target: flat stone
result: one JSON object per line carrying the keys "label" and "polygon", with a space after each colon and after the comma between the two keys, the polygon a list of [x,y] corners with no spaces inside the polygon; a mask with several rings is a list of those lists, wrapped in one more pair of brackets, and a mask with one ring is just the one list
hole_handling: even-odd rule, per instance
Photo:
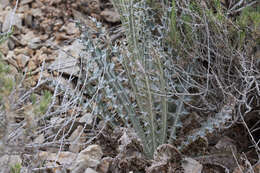
{"label": "flat stone", "polygon": [[77,76],[80,70],[78,66],[77,65],[77,59],[74,58],[66,55],[64,52],[61,52],[58,57],[48,68],[49,70],[53,71],[57,71],[64,74]]}
{"label": "flat stone", "polygon": [[[84,48],[84,46],[78,41],[80,40],[77,40],[73,42],[72,45],[64,47],[61,49],[57,51],[58,56],[56,60],[47,68],[50,70],[54,70],[59,72],[64,73],[68,75],[72,75],[77,76],[79,73],[80,69],[78,65],[77,66],[78,60],[78,59]],[[87,56],[89,55],[85,55]],[[87,58],[89,57],[85,57]]]}

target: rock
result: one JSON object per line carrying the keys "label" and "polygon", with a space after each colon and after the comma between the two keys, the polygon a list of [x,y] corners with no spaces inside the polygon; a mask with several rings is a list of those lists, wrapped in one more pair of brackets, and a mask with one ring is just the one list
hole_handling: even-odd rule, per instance
{"label": "rock", "polygon": [[147,168],[147,172],[150,173],[156,173],[160,171],[158,170],[171,170],[180,169],[181,161],[183,160],[182,155],[178,150],[178,149],[173,146],[174,145],[167,144],[163,144],[159,146],[158,146],[155,152],[154,153],[154,159],[152,162],[151,166]]}
{"label": "rock", "polygon": [[52,27],[51,22],[52,24],[51,20],[50,20],[46,19],[48,20],[44,20],[38,24],[40,25],[35,27],[38,27],[42,29],[40,30],[43,30],[45,34],[51,34],[53,30]]}
{"label": "rock", "polygon": [[75,58],[69,57],[64,53],[62,52],[61,51],[58,57],[48,68],[49,70],[53,71],[57,71],[61,73],[63,73],[69,75],[76,75],[78,74],[80,70],[78,66],[77,65],[77,60]]}
{"label": "rock", "polygon": [[3,10],[6,6],[10,5],[9,4],[9,0],[1,0],[0,11],[2,7]]}
{"label": "rock", "polygon": [[35,9],[31,9],[30,14],[35,17],[42,17],[43,15],[43,13],[41,9],[39,8],[33,8]]}
{"label": "rock", "polygon": [[14,54],[16,55],[23,54],[27,56],[32,56],[34,53],[34,51],[30,49],[29,50],[26,46],[25,48],[17,48],[14,50]]}
{"label": "rock", "polygon": [[57,34],[61,32],[59,31],[65,31],[61,29],[63,28],[62,27],[64,26],[64,21],[60,20],[62,19],[57,19],[54,24],[53,31],[57,32],[59,32],[54,34]]}
{"label": "rock", "polygon": [[191,158],[184,158],[182,165],[183,169],[184,169],[184,173],[201,173],[203,166],[197,161]]}
{"label": "rock", "polygon": [[92,168],[97,167],[97,166],[100,162],[101,158],[103,154],[103,153],[100,146],[98,145],[90,145],[85,149],[80,152],[76,160],[76,161],[72,167],[70,167],[71,173],[76,173],[80,172],[85,169],[90,167]]}
{"label": "rock", "polygon": [[22,0],[20,3],[20,5],[23,5],[28,4],[34,1],[35,0]]}
{"label": "rock", "polygon": [[[44,35],[40,35],[39,37],[42,41],[46,41],[47,40],[49,36],[46,34],[42,34]],[[50,51],[49,54],[53,52],[51,51]],[[44,47],[46,47],[45,45]]]}
{"label": "rock", "polygon": [[47,54],[46,52],[45,54],[47,48],[45,47],[46,49],[42,48],[40,50],[36,50],[36,52],[34,56],[33,55],[33,59],[35,59],[37,63],[36,65],[39,66],[41,66],[44,61],[46,62],[50,62],[55,60],[55,57],[49,56]]}
{"label": "rock", "polygon": [[16,58],[16,60],[18,67],[21,67],[19,68],[23,69],[29,61],[30,59],[30,57],[23,54],[20,54],[14,58]]}
{"label": "rock", "polygon": [[81,136],[83,133],[83,128],[82,126],[78,126],[76,130],[74,130],[74,131],[69,138],[69,140],[71,143],[69,147],[69,151],[76,153],[78,153],[80,151],[81,147],[80,143],[81,143],[85,142],[80,139],[82,139]]}
{"label": "rock", "polygon": [[[70,53],[73,57],[78,58],[80,57],[80,55],[85,47],[84,48],[83,42],[82,44],[79,40],[75,40],[71,45],[65,48],[66,51],[70,52]],[[88,56],[84,58],[88,58],[91,56],[89,55],[85,55]]]}
{"label": "rock", "polygon": [[21,47],[27,46],[23,44],[20,40],[20,34],[16,36],[12,35],[11,34],[10,39],[12,39],[13,43],[14,41],[15,47],[19,47],[23,46]]}
{"label": "rock", "polygon": [[96,22],[95,22],[91,20],[85,15],[77,10],[72,9],[72,11],[74,19],[79,21],[83,24],[89,28],[90,28],[95,31],[98,32],[98,31],[97,27]]}
{"label": "rock", "polygon": [[35,0],[35,3],[33,4],[37,4],[35,6],[37,5],[38,8],[40,8],[44,6],[43,2],[40,1],[42,0]]}
{"label": "rock", "polygon": [[33,16],[31,14],[27,14],[24,19],[25,26],[26,26],[30,28],[34,27],[33,26]]}
{"label": "rock", "polygon": [[120,16],[118,12],[113,11],[106,9],[100,13],[101,17],[108,22],[115,23],[120,22]]}
{"label": "rock", "polygon": [[13,13],[11,10],[5,17],[5,18],[2,29],[3,32],[7,32],[10,28],[12,24],[13,25],[19,28],[20,30],[22,27],[22,21],[23,15],[21,14],[13,14]]}
{"label": "rock", "polygon": [[9,63],[15,67],[18,68],[18,66],[17,61],[16,63],[14,56],[15,58],[15,55],[13,51],[9,51],[7,55],[6,56],[5,58],[4,56],[4,60],[8,61],[8,63]]}
{"label": "rock", "polygon": [[90,15],[88,14],[94,13],[99,14],[101,10],[100,9],[100,4],[99,0],[81,0],[81,3],[79,5],[80,10],[84,12],[84,13]]}
{"label": "rock", "polygon": [[23,5],[19,6],[19,8],[17,10],[18,13],[26,13],[31,10],[30,9],[30,8],[28,4]]}
{"label": "rock", "polygon": [[9,50],[13,50],[15,48],[15,44],[14,40],[10,39],[8,39],[8,46]]}
{"label": "rock", "polygon": [[5,41],[1,44],[0,45],[0,54],[7,55],[9,51],[8,42],[9,41]]}
{"label": "rock", "polygon": [[67,24],[66,24],[61,27],[60,31],[65,31],[68,35],[79,34],[79,30],[76,26],[75,23],[71,22]]}
{"label": "rock", "polygon": [[36,38],[36,35],[32,32],[34,31],[29,30],[29,31],[25,33],[27,34],[22,34],[21,37],[21,42],[23,45],[27,45],[31,40],[32,38]]}
{"label": "rock", "polygon": [[94,170],[90,168],[87,168],[84,173],[99,173]]}
{"label": "rock", "polygon": [[93,121],[93,117],[91,113],[87,113],[85,114],[80,118],[79,122],[82,123],[91,124]]}
{"label": "rock", "polygon": [[[71,39],[70,35],[69,37],[65,32],[57,32],[59,33],[55,33],[56,40],[55,40],[58,45],[62,42],[62,41]],[[52,30],[56,31],[59,29],[55,28]]]}
{"label": "rock", "polygon": [[[77,76],[80,70],[77,64],[78,60],[76,59],[80,57],[80,54],[83,50],[84,46],[78,41],[80,40],[75,40],[71,45],[63,48],[63,50],[58,50],[57,52],[58,56],[54,62],[48,67],[49,70],[56,71],[67,74],[68,75],[73,75]],[[88,58],[87,56],[91,56],[86,54],[86,58]]]}
{"label": "rock", "polygon": [[70,165],[74,162],[77,157],[77,154],[70,152],[65,151],[61,151],[57,153],[51,153],[46,151],[42,151],[40,152],[39,153],[39,157],[41,160],[50,161],[56,161],[63,165]]}
{"label": "rock", "polygon": [[31,38],[30,42],[28,43],[28,47],[31,49],[38,49],[42,46],[41,41],[42,40],[38,37],[33,37],[35,38]]}
{"label": "rock", "polygon": [[77,157],[77,162],[83,162],[86,166],[87,167],[96,167],[100,162],[101,158],[103,154],[103,153],[100,146],[98,145],[91,145],[89,146],[85,149],[80,152],[78,158]]}
{"label": "rock", "polygon": [[34,71],[37,67],[36,62],[35,64],[34,60],[30,59],[28,65],[27,64],[28,72],[30,72]]}

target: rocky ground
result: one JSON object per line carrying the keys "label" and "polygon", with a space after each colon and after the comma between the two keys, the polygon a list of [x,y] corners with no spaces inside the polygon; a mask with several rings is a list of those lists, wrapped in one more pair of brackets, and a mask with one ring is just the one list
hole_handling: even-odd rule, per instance
{"label": "rocky ground", "polygon": [[[81,35],[84,28],[93,32],[93,38],[98,31],[96,22],[101,22],[102,28],[106,29],[112,42],[122,38],[123,32],[120,26],[120,15],[114,11],[112,3],[108,0],[23,0],[19,3],[15,15],[11,15],[17,1],[1,0],[0,9],[0,30],[3,34],[10,29],[10,21],[14,26],[14,32],[7,41],[0,45],[0,49],[4,63],[10,65],[9,77],[14,80],[21,81],[16,93],[7,93],[12,95],[11,100],[6,93],[2,96],[5,100],[6,113],[8,122],[3,131],[9,135],[1,135],[0,158],[0,172],[14,172],[18,170],[22,172],[50,172],[54,173],[67,172],[77,173],[81,172],[90,173],[145,172],[152,173],[167,172],[204,173],[214,172],[219,173],[227,171],[238,173],[250,166],[249,160],[257,163],[255,149],[248,149],[251,143],[245,129],[238,125],[220,135],[212,136],[212,138],[199,141],[189,148],[185,153],[181,153],[171,145],[163,145],[158,148],[153,160],[148,160],[143,156],[140,142],[132,130],[121,127],[112,129],[101,121],[92,127],[94,119],[91,114],[80,107],[69,108],[48,119],[48,126],[43,122],[35,124],[35,119],[39,119],[36,115],[35,111],[40,114],[50,102],[50,93],[56,92],[55,82],[59,82],[59,85],[72,92],[75,88],[75,82],[69,78],[78,79],[81,70],[79,60],[84,49],[83,43],[78,39]],[[28,99],[27,93],[33,93],[38,105],[32,104],[33,98]],[[256,172],[260,172],[260,164],[255,164],[252,169]],[[64,137],[65,135],[67,140],[56,140]],[[201,156],[194,156],[194,153],[201,153]],[[75,109],[80,113],[74,116]],[[64,143],[54,143],[57,141],[64,141]],[[53,104],[58,106],[62,101]],[[81,23],[79,27],[76,23]],[[73,119],[73,125],[70,124]],[[194,121],[190,119],[186,121]]]}

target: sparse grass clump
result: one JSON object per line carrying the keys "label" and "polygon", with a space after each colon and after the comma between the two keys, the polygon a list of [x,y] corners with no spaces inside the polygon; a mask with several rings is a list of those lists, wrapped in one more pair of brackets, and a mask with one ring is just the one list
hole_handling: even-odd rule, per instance
{"label": "sparse grass clump", "polygon": [[[36,106],[35,112],[40,114],[43,115],[45,114],[48,109],[50,104],[52,100],[52,95],[50,91],[44,90],[43,92],[43,96],[42,96],[40,101],[38,105],[34,105]],[[31,96],[32,99],[32,103],[36,103],[36,96],[34,95]]]}
{"label": "sparse grass clump", "polygon": [[10,75],[10,71],[9,66],[0,59],[0,87],[1,85],[0,89],[0,93],[1,97],[6,96],[8,96],[14,87],[15,83],[13,79]]}
{"label": "sparse grass clump", "polygon": [[16,164],[11,166],[10,172],[13,173],[20,173],[21,171],[22,166],[21,165],[20,163],[16,163]]}

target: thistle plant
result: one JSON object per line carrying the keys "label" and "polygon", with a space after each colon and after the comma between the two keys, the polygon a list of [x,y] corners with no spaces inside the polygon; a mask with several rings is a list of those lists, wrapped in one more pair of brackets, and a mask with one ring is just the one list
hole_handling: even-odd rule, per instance
{"label": "thistle plant", "polygon": [[[119,116],[126,123],[130,120],[131,125],[135,130],[142,142],[145,154],[149,157],[152,157],[155,150],[158,146],[176,137],[176,128],[179,127],[179,122],[180,116],[187,114],[182,103],[188,98],[184,97],[179,97],[173,94],[170,94],[171,83],[174,67],[173,61],[167,58],[168,54],[164,52],[163,47],[164,42],[163,40],[166,36],[167,32],[162,30],[164,26],[156,25],[155,27],[156,14],[152,8],[144,1],[135,2],[133,1],[125,1],[115,2],[114,3],[121,15],[124,27],[126,25],[127,46],[123,45],[123,44],[118,48],[120,52],[114,53],[121,61],[124,66],[123,76],[125,76],[129,87],[123,87],[117,77],[113,79],[114,84],[112,84],[111,91],[118,92],[114,94],[120,101],[116,103],[117,107],[123,108],[119,112]],[[183,88],[177,80],[173,88],[180,90]],[[178,104],[177,109],[173,108],[171,113],[169,105],[174,105]],[[104,74],[110,81],[112,76]],[[165,68],[165,64],[169,64],[170,69]],[[123,106],[119,104],[123,102]]]}
{"label": "thistle plant", "polygon": [[[178,137],[177,130],[182,127],[180,119],[188,114],[186,107],[193,111],[197,112],[203,117],[204,121],[196,132],[187,136],[179,147],[180,150],[200,137],[204,137],[218,129],[224,129],[230,127],[234,121],[234,115],[238,116],[235,107],[240,104],[239,99],[247,87],[239,84],[245,79],[241,74],[241,70],[249,68],[246,64],[251,60],[245,58],[251,55],[242,52],[246,48],[237,47],[238,43],[233,40],[233,33],[240,33],[237,25],[231,22],[229,15],[231,11],[224,8],[218,0],[207,3],[200,3],[186,0],[180,1],[173,0],[170,4],[167,0],[160,3],[162,10],[155,10],[149,1],[136,1],[114,0],[113,3],[117,9],[121,16],[122,24],[125,28],[127,46],[121,46],[123,54],[123,62],[129,82],[131,91],[134,96],[134,100],[136,104],[134,108],[135,115],[131,123],[142,141],[146,152],[150,156],[159,144],[176,141]],[[254,28],[259,24],[253,20],[259,13],[254,11],[249,16],[247,8],[238,8],[242,11],[240,19],[251,16]],[[244,33],[244,38],[249,37],[253,33],[248,30]],[[172,104],[176,106],[172,112],[169,111]],[[251,2],[245,5],[250,6],[255,3]],[[246,46],[245,41],[241,45]],[[245,101],[244,104],[249,105]]]}
{"label": "thistle plant", "polygon": [[[91,109],[93,113],[107,122],[113,127],[120,125],[133,127],[138,135],[142,142],[145,155],[151,158],[156,148],[170,139],[176,137],[176,128],[178,128],[180,116],[187,114],[183,106],[184,97],[178,98],[169,93],[169,79],[172,74],[171,69],[165,69],[163,63],[173,63],[167,60],[166,55],[160,50],[161,44],[160,38],[152,34],[154,29],[149,26],[149,22],[154,22],[152,17],[147,19],[148,13],[153,12],[148,10],[138,11],[146,4],[144,3],[136,7],[138,10],[132,12],[140,14],[139,20],[145,19],[147,21],[138,21],[146,25],[141,28],[133,27],[138,24],[133,19],[131,26],[127,40],[128,47],[123,44],[118,46],[112,44],[102,45],[102,38],[108,35],[101,27],[99,33],[99,37],[95,39],[90,39],[92,33],[85,31],[85,35],[82,39],[86,48],[85,52],[90,52],[91,58],[83,57],[80,63],[82,71],[81,77],[84,84],[85,92],[90,94],[95,106],[93,110],[93,104],[85,104],[84,107]],[[111,60],[112,57],[116,57],[116,63]],[[122,68],[118,69],[116,66],[122,64]],[[181,105],[175,111],[176,104]],[[111,39],[106,37],[107,41]],[[177,85],[181,89],[181,85]]]}

